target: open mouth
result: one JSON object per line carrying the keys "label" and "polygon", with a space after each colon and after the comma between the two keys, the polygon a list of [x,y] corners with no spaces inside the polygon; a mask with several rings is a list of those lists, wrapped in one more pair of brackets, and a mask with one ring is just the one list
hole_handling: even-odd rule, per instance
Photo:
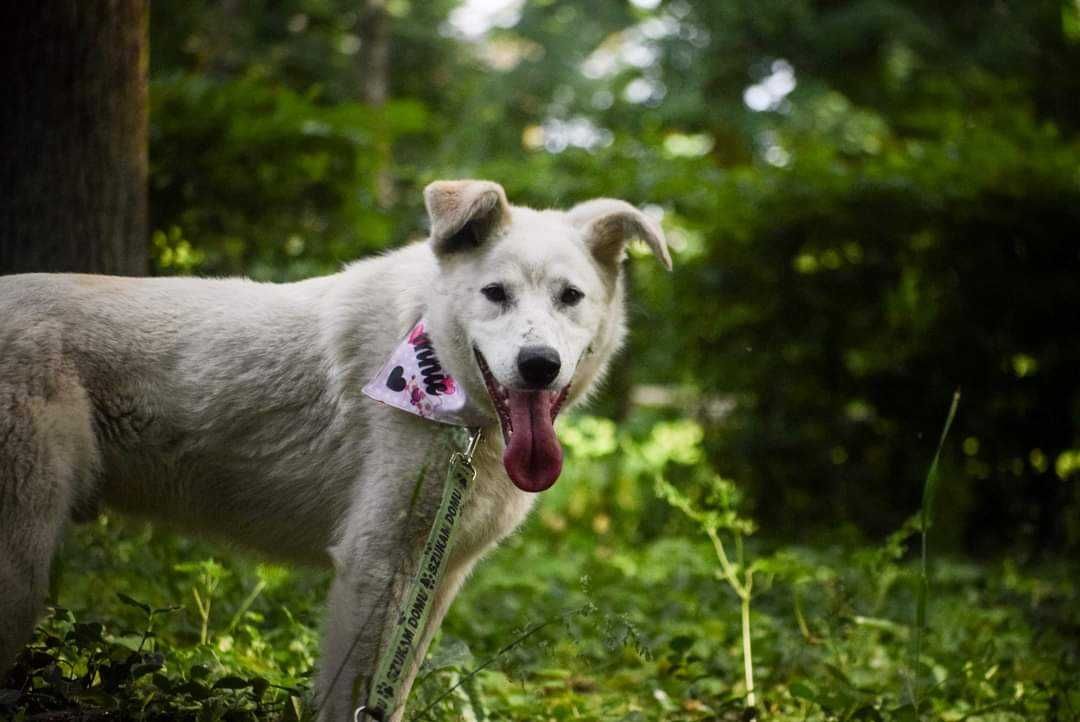
{"label": "open mouth", "polygon": [[513,483],[523,491],[534,492],[544,491],[553,485],[561,473],[563,454],[554,430],[554,421],[568,394],[569,384],[560,391],[522,391],[506,388],[497,381],[480,351],[474,348],[475,356],[500,423],[506,447],[503,457],[504,466]]}

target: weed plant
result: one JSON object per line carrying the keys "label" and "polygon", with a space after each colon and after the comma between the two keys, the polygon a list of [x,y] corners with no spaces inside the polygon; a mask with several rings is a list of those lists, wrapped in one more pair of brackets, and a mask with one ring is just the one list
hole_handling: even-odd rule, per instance
{"label": "weed plant", "polygon": [[[755,530],[737,487],[709,465],[701,429],[693,421],[634,418],[618,427],[600,418],[576,417],[560,429],[569,456],[564,477],[544,498],[529,524],[483,562],[455,604],[420,674],[407,716],[425,720],[740,720],[752,715],[781,722],[846,720],[1011,722],[1080,720],[1080,568],[1070,559],[1036,564],[1018,555],[979,561],[920,549],[929,542],[937,487],[949,484],[948,445],[926,481],[923,507],[885,540],[865,540],[839,530],[834,538],[800,544],[792,530]],[[61,558],[54,604],[16,665],[0,682],[0,720],[300,720],[312,717],[311,686],[328,572],[270,566],[136,521],[106,516],[70,532]]]}

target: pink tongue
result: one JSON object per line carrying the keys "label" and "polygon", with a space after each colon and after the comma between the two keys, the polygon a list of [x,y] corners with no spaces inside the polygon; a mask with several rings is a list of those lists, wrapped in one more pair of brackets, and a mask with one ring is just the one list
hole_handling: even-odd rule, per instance
{"label": "pink tongue", "polygon": [[552,392],[509,391],[509,406],[513,431],[503,457],[504,465],[512,481],[523,491],[538,492],[545,490],[554,484],[561,472],[563,455],[554,430],[551,407],[556,395]]}

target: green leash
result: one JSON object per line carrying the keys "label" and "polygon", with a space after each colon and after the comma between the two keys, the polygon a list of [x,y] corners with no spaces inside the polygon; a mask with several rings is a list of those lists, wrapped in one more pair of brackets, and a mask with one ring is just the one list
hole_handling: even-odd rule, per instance
{"label": "green leash", "polygon": [[354,722],[362,722],[362,715],[380,722],[389,718],[403,701],[399,699],[403,682],[414,661],[434,600],[437,587],[445,571],[457,524],[470,486],[477,475],[472,459],[481,437],[480,429],[470,429],[468,442],[464,451],[456,451],[451,456],[442,499],[421,555],[417,573],[410,584],[392,633],[390,643],[378,666],[366,703],[354,710]]}

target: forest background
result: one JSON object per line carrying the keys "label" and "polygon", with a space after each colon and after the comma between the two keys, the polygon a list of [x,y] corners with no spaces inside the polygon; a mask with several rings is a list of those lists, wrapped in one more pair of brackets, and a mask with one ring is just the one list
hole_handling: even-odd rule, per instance
{"label": "forest background", "polygon": [[[335,271],[351,260],[424,237],[423,185],[439,178],[478,177],[499,181],[515,204],[560,208],[598,195],[624,198],[660,218],[672,242],[675,271],[631,257],[631,336],[599,400],[560,428],[571,458],[564,476],[523,530],[481,566],[452,612],[411,704],[414,718],[453,719],[726,719],[753,714],[776,719],[1079,719],[1080,669],[1080,333],[1080,3],[1075,0],[914,1],[411,0],[154,0],[149,16],[148,230],[142,264],[152,274],[243,275],[282,282]],[[301,718],[313,711],[307,680],[316,654],[325,574],[277,567],[105,514],[71,533],[63,557],[56,610],[0,695],[0,717],[78,709],[149,718]],[[961,398],[934,476],[927,475],[957,389]],[[756,695],[743,660],[749,635]]]}

